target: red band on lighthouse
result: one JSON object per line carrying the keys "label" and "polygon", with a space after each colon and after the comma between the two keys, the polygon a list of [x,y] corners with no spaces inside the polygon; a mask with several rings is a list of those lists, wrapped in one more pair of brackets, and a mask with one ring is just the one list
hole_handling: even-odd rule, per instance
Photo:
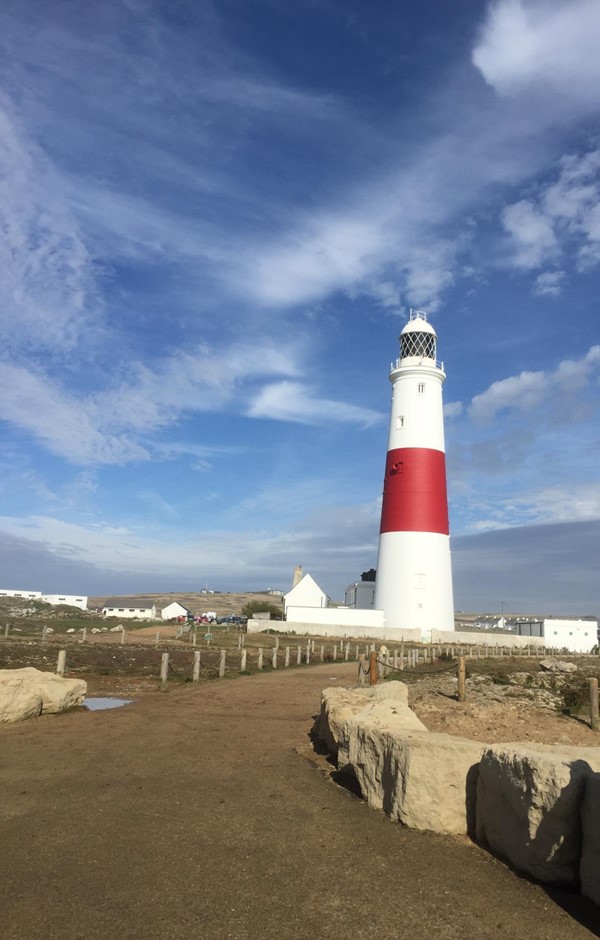
{"label": "red band on lighthouse", "polygon": [[387,455],[380,533],[412,531],[449,534],[445,462],[445,454],[439,450],[419,448],[397,448],[389,451]]}

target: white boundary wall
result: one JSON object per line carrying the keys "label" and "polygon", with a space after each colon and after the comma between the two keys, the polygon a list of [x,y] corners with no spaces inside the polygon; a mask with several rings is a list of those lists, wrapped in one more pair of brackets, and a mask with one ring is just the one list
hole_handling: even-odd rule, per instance
{"label": "white boundary wall", "polygon": [[455,631],[442,631],[433,629],[431,633],[431,642],[456,645],[473,645],[508,648],[513,647],[523,648],[530,647],[543,647],[547,645],[545,637],[530,637],[510,633]]}
{"label": "white boundary wall", "polygon": [[[314,636],[353,639],[377,639],[401,642],[404,641],[421,642],[421,630],[404,630],[382,627],[371,627],[363,625],[352,625],[336,623],[310,623],[302,621],[272,621],[267,624],[260,620],[249,620],[247,626],[247,633],[260,633],[270,628],[282,633],[294,634],[300,636]],[[332,614],[336,609],[331,609]]]}
{"label": "white boundary wall", "polygon": [[286,607],[286,621],[313,623],[325,626],[330,624],[354,627],[363,627],[383,629],[384,625],[384,610],[346,608],[325,608],[298,606]]}

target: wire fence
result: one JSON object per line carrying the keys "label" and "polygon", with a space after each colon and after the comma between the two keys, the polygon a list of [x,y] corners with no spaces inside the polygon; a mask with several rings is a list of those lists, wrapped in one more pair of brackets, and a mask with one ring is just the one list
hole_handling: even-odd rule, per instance
{"label": "wire fence", "polygon": [[[488,671],[477,668],[473,661],[482,658],[480,648],[401,643],[391,648],[383,644],[353,642],[347,639],[334,643],[319,643],[315,638],[298,637],[293,645],[282,645],[280,636],[249,635],[241,634],[228,636],[231,647],[219,646],[206,637],[202,646],[190,643],[161,644],[160,648],[147,645],[86,643],[83,637],[45,637],[41,643],[12,636],[7,644],[0,643],[0,666],[36,665],[44,669],[52,665],[52,655],[58,644],[65,646],[62,666],[57,662],[58,674],[110,676],[133,679],[159,680],[163,689],[168,681],[182,683],[268,672],[323,663],[330,664],[357,661],[359,685],[371,674],[370,658],[374,655],[374,666],[379,680],[394,676],[410,683],[426,678],[446,676],[458,672],[460,681],[459,661],[463,659],[466,679],[476,675],[502,685],[523,685],[499,674],[489,661],[500,658],[488,649],[486,655]],[[7,654],[13,649],[21,649],[21,661]]]}

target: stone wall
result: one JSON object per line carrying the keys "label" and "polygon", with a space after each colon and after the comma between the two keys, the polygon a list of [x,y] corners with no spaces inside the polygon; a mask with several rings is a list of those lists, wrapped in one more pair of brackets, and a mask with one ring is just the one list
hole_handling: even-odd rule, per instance
{"label": "stone wall", "polygon": [[430,733],[408,706],[407,687],[397,681],[371,687],[354,689],[330,688],[322,692],[321,709],[313,734],[329,752],[337,756],[338,768],[356,777],[365,800],[408,828],[455,834],[467,834],[526,875],[551,884],[578,886],[586,896],[600,905],[600,747],[553,746],[537,744],[485,744],[451,735]]}

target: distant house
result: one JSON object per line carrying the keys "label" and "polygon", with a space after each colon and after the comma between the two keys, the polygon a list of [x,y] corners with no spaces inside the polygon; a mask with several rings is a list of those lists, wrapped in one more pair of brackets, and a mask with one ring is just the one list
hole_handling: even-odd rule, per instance
{"label": "distant house", "polygon": [[186,618],[193,617],[193,613],[187,608],[179,602],[175,601],[162,609],[161,614],[162,619],[166,621],[182,617]]}
{"label": "distant house", "polygon": [[35,591],[22,591],[11,589],[0,589],[0,597],[12,597],[33,600],[41,600],[42,598],[41,592]]}
{"label": "distant house", "polygon": [[82,610],[87,610],[88,597],[86,596],[49,594],[44,594],[40,599],[44,602],[54,606],[62,605],[66,605],[80,608]]}
{"label": "distant house", "polygon": [[117,617],[120,619],[156,619],[156,607],[154,601],[146,598],[134,597],[113,597],[108,599],[102,609],[102,615],[105,617]]}
{"label": "distant house", "polygon": [[310,574],[306,573],[301,579],[291,590],[284,595],[284,616],[288,607],[327,608],[330,598],[319,586]]}
{"label": "distant house", "polygon": [[[541,628],[539,635],[544,637],[545,645],[557,649],[565,649],[571,652],[580,652],[589,653],[598,643],[598,624],[597,620],[563,619],[547,618],[540,622],[533,621],[528,624],[524,624],[519,631],[522,635],[537,635],[534,631],[536,627]],[[530,632],[526,631],[529,626]]]}

